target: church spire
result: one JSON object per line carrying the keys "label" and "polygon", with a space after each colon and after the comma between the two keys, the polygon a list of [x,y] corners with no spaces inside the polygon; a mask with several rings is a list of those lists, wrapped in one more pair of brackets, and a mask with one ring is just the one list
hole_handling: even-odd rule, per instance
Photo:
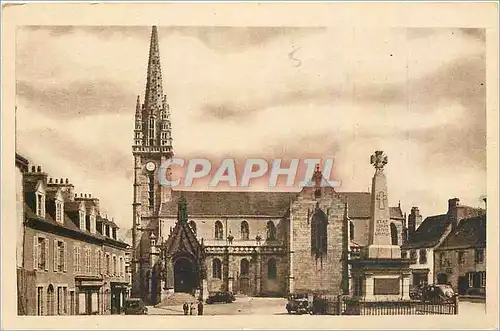
{"label": "church spire", "polygon": [[162,81],[158,35],[157,27],[153,25],[151,36],[150,45],[148,66],[146,87],[144,104],[145,108],[148,113],[155,114],[162,109],[164,96],[163,97]]}

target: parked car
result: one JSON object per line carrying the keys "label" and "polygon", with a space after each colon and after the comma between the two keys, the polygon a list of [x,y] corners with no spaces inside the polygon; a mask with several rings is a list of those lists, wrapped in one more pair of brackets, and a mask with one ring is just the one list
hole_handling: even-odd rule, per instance
{"label": "parked car", "polygon": [[215,292],[210,292],[208,298],[206,299],[206,303],[209,304],[220,302],[231,303],[235,301],[235,298],[233,293],[229,291],[219,291]]}
{"label": "parked car", "polygon": [[147,308],[144,303],[140,298],[127,298],[124,303],[124,307],[125,315],[146,315],[147,313]]}
{"label": "parked car", "polygon": [[410,292],[409,295],[412,300],[421,300],[423,292],[427,285],[425,284],[421,284],[410,288]]}
{"label": "parked car", "polygon": [[453,289],[450,285],[442,284],[438,284],[436,285],[429,285],[425,286],[422,292],[421,301],[424,302],[431,302],[436,303],[451,302],[456,295]]}
{"label": "parked car", "polygon": [[312,314],[312,308],[309,302],[309,294],[305,293],[297,293],[299,294],[295,294],[288,296],[288,301],[285,307],[289,315],[290,314],[294,313],[297,314]]}

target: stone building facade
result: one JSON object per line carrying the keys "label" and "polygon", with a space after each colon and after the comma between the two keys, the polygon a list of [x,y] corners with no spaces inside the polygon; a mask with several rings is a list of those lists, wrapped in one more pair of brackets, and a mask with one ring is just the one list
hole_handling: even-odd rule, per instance
{"label": "stone building facade", "polygon": [[[138,96],[136,105],[133,153],[134,159],[134,191],[132,241],[132,295],[156,304],[161,298],[160,291],[173,291],[192,292],[199,288],[205,292],[222,289],[252,295],[279,295],[299,291],[341,293],[349,290],[349,272],[346,263],[350,248],[358,249],[367,244],[371,202],[369,192],[338,192],[330,187],[319,187],[317,182],[321,173],[318,169],[313,179],[316,184],[299,192],[179,191],[159,184],[159,170],[163,161],[173,157],[170,110],[167,98],[163,93],[157,27],[152,27],[144,101]],[[406,223],[401,207],[390,207],[390,226],[392,242],[397,245],[403,244]],[[178,214],[185,209],[182,219]]]}
{"label": "stone building facade", "polygon": [[33,166],[30,171],[27,167],[22,169],[22,181],[17,183],[22,187],[23,195],[18,197],[23,205],[23,217],[19,220],[22,240],[21,268],[18,272],[18,291],[19,315],[58,315],[103,314],[119,313],[124,301],[128,282],[125,272],[125,253],[128,245],[117,239],[117,224],[100,214],[99,200],[88,194],[77,196],[74,192],[74,186],[68,180],[49,178],[47,173],[43,172],[40,166]]}
{"label": "stone building facade", "polygon": [[440,246],[436,248],[434,252],[436,281],[439,283],[449,283],[459,295],[469,294],[486,296],[486,214],[463,219],[453,231],[449,233]]}
{"label": "stone building facade", "polygon": [[449,279],[443,279],[444,276],[436,274],[436,270],[440,269],[437,265],[438,261],[435,260],[436,253],[435,252],[443,243],[459,226],[463,220],[473,216],[484,215],[485,209],[461,205],[458,198],[448,199],[448,209],[445,214],[429,216],[416,228],[422,217],[417,207],[413,207],[408,218],[408,240],[402,246],[402,255],[412,260],[410,267],[412,271],[412,276],[410,280],[411,287],[423,284],[442,283],[447,283]]}

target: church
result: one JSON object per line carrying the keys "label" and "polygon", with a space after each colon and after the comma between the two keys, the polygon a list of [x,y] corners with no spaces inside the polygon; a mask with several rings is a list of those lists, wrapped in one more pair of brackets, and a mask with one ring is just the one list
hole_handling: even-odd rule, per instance
{"label": "church", "polygon": [[[132,296],[142,298],[151,305],[161,302],[162,293],[179,292],[206,294],[210,291],[224,290],[255,296],[280,296],[298,292],[340,294],[350,294],[353,287],[348,262],[368,243],[371,197],[370,192],[338,192],[332,187],[323,187],[321,173],[318,168],[311,179],[316,185],[304,188],[299,192],[199,191],[183,191],[160,185],[158,169],[165,160],[173,157],[170,110],[167,98],[163,92],[157,27],[152,27],[144,100],[137,97],[133,150],[134,164],[132,246]],[[400,207],[389,207],[391,245],[401,245],[405,239],[406,219]]]}

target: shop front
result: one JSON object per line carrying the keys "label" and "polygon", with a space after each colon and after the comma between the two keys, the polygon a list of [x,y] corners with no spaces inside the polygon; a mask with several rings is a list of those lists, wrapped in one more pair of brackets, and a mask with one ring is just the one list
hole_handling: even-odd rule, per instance
{"label": "shop front", "polygon": [[100,301],[102,300],[100,294],[100,290],[103,285],[102,279],[100,280],[95,278],[75,277],[76,295],[76,305],[77,311],[75,312],[79,315],[96,315],[101,313],[100,308]]}

